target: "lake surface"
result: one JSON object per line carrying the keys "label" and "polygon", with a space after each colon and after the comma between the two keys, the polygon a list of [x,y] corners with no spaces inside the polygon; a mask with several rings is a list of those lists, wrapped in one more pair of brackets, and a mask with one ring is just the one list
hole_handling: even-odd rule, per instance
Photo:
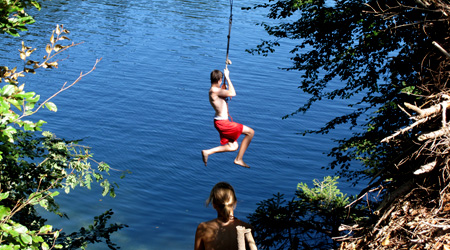
{"label": "lake surface", "polygon": [[[331,139],[351,136],[348,128],[340,128],[331,134],[303,136],[296,134],[306,129],[315,129],[333,117],[348,110],[343,101],[317,103],[307,114],[282,120],[281,117],[296,110],[307,98],[297,88],[301,79],[299,72],[285,72],[278,68],[290,66],[288,41],[274,54],[267,57],[249,55],[245,50],[253,48],[263,39],[268,38],[263,28],[254,24],[265,20],[263,11],[242,11],[241,7],[260,2],[255,0],[234,2],[230,50],[230,73],[238,95],[229,102],[230,113],[234,120],[255,129],[255,136],[244,158],[251,168],[246,169],[233,164],[236,153],[210,155],[208,167],[203,166],[200,150],[219,145],[219,136],[212,123],[214,113],[208,102],[209,74],[214,69],[222,70],[225,66],[229,11],[229,1],[159,0],[120,1],[116,0],[44,1],[43,9],[35,14],[37,22],[20,38],[13,38],[3,35],[0,50],[0,65],[20,65],[17,49],[21,38],[27,45],[44,48],[56,24],[63,24],[68,29],[72,40],[83,44],[69,50],[57,70],[40,72],[25,79],[28,88],[46,96],[58,90],[64,82],[76,80],[80,72],[89,71],[97,58],[103,58],[96,70],[68,91],[61,94],[54,101],[58,106],[58,113],[42,112],[39,117],[49,122],[43,127],[60,137],[70,139],[84,138],[84,144],[91,146],[96,160],[107,162],[114,169],[132,171],[124,180],[119,179],[120,171],[112,172],[109,179],[119,184],[116,198],[102,197],[97,187],[92,191],[79,189],[67,196],[61,195],[58,200],[71,220],[60,220],[50,215],[51,221],[68,232],[89,224],[93,218],[111,207],[115,213],[111,221],[130,225],[114,235],[114,241],[124,249],[142,250],[159,249],[193,249],[194,236],[197,224],[216,217],[214,209],[204,205],[212,186],[219,181],[227,181],[235,187],[238,199],[236,217],[243,219],[255,210],[258,202],[272,197],[274,193],[280,192],[291,198],[298,183],[305,182],[312,186],[312,181],[334,173],[320,169],[331,160],[323,154],[335,145]],[[344,182],[339,185],[343,192],[355,195],[359,190]],[[108,249],[102,244],[95,244],[88,249]]]}

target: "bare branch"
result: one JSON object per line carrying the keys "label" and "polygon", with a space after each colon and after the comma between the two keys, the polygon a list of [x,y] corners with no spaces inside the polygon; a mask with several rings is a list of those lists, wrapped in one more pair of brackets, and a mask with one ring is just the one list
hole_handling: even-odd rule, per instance
{"label": "bare branch", "polygon": [[437,162],[436,161],[432,161],[434,162],[429,163],[425,165],[424,165],[413,173],[416,175],[418,175],[429,172],[435,168]]}
{"label": "bare branch", "polygon": [[389,143],[389,141],[397,136],[406,132],[423,123],[424,123],[430,119],[431,118],[427,117],[419,120],[409,126],[398,131],[390,136],[389,136],[385,138],[380,142],[384,143],[383,142]]}
{"label": "bare branch", "polygon": [[435,131],[425,134],[420,135],[418,138],[419,141],[422,141],[430,139],[435,139],[444,135],[449,134],[450,134],[450,127],[445,127],[440,129],[436,131]]}
{"label": "bare branch", "polygon": [[434,41],[431,43],[440,50],[443,54],[449,58],[450,58],[450,54],[442,47],[436,42]]}
{"label": "bare branch", "polygon": [[55,93],[50,97],[45,100],[42,104],[41,103],[37,109],[32,112],[25,114],[25,112],[18,118],[21,119],[24,117],[29,116],[34,114],[47,103],[52,99],[58,95],[62,92],[70,88],[80,81],[82,78],[88,75],[96,69],[96,65],[103,59],[101,58],[99,59],[97,59],[93,67],[87,72],[83,74],[83,72],[81,72],[78,78],[70,84],[71,85],[66,86],[67,82],[64,83],[60,90]]}

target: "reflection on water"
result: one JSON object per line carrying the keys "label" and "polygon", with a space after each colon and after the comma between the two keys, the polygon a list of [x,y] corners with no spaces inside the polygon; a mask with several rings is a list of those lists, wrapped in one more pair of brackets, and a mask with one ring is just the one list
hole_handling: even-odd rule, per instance
{"label": "reflection on water", "polygon": [[[238,94],[230,103],[230,112],[235,121],[243,123],[255,129],[256,134],[246,154],[246,162],[253,168],[245,169],[232,164],[236,153],[211,155],[207,169],[203,165],[199,151],[219,144],[218,135],[212,124],[213,113],[208,102],[209,74],[211,70],[224,67],[228,29],[229,6],[227,1],[170,0],[166,1],[99,1],[89,0],[57,1],[45,1],[43,10],[36,14],[37,23],[30,27],[30,31],[21,37],[27,44],[41,47],[47,43],[50,32],[58,22],[71,31],[70,37],[76,42],[85,41],[68,52],[69,56],[57,71],[45,71],[26,78],[27,86],[46,96],[53,93],[62,83],[76,79],[80,71],[86,72],[94,63],[96,58],[103,58],[97,69],[72,89],[57,97],[58,113],[43,112],[40,117],[48,122],[45,128],[66,139],[84,138],[84,143],[93,147],[95,157],[110,164],[115,169],[128,169],[134,173],[123,180],[118,180],[118,174],[113,173],[110,179],[119,183],[116,199],[101,196],[95,191],[79,190],[59,199],[64,210],[70,215],[71,221],[57,221],[58,225],[68,231],[84,226],[95,216],[110,208],[116,211],[112,221],[127,224],[131,226],[114,235],[114,240],[125,249],[184,249],[193,248],[194,235],[197,224],[215,217],[214,209],[203,206],[212,186],[219,181],[228,181],[235,187],[238,198],[236,216],[244,220],[256,207],[256,203],[278,192],[292,195],[298,182],[311,183],[312,178],[321,178],[328,173],[320,169],[329,162],[322,153],[332,147],[330,136],[342,136],[350,132],[343,129],[331,135],[302,137],[296,134],[305,129],[314,129],[339,111],[343,104],[335,102],[332,107],[319,104],[309,114],[281,120],[282,116],[298,108],[304,99],[297,90],[299,75],[294,72],[284,72],[277,69],[290,65],[289,56],[281,53],[264,58],[247,54],[244,50],[254,46],[266,36],[259,26],[253,25],[263,19],[263,12],[241,12],[239,4],[235,2],[230,46],[231,76]],[[17,39],[2,36],[0,62],[10,65],[21,63],[11,45],[16,45]],[[96,245],[93,249],[105,249],[104,245]],[[350,188],[343,187],[345,192],[352,192]],[[256,0],[244,3],[250,6]]]}

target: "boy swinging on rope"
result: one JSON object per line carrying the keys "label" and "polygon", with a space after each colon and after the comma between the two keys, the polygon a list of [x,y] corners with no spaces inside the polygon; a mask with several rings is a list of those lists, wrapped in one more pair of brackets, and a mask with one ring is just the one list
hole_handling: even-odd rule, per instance
{"label": "boy swinging on rope", "polygon": [[239,147],[237,140],[242,133],[246,135],[242,141],[241,146],[234,161],[235,164],[248,168],[250,167],[243,161],[243,156],[251,141],[254,135],[254,130],[251,128],[235,122],[229,121],[228,116],[228,107],[225,98],[232,97],[236,95],[234,87],[229,76],[229,71],[226,67],[224,71],[225,79],[228,83],[228,89],[221,88],[223,73],[218,70],[213,70],[210,75],[211,83],[211,87],[209,91],[209,100],[211,105],[215,111],[214,124],[220,135],[220,141],[221,145],[207,150],[202,150],[202,155],[205,166],[207,165],[208,156],[215,153],[236,151]]}

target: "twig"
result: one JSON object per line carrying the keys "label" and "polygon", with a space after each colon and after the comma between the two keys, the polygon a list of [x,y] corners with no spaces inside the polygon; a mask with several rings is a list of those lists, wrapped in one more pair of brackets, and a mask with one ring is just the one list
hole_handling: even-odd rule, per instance
{"label": "twig", "polygon": [[60,90],[55,93],[50,97],[48,98],[42,103],[38,106],[36,110],[28,113],[24,113],[17,119],[21,119],[24,117],[32,115],[35,113],[47,103],[52,99],[62,92],[68,89],[77,83],[84,77],[88,75],[96,69],[96,65],[103,59],[101,58],[99,59],[97,59],[93,67],[86,73],[81,72],[78,78],[73,82],[70,85],[66,86],[67,82],[64,83]]}
{"label": "twig", "polygon": [[345,208],[349,208],[350,207],[357,202],[367,195],[369,194],[367,193],[371,193],[380,189],[381,188],[383,187],[377,187],[375,188],[370,190],[366,192],[362,195],[360,196],[352,202],[349,204],[345,206]]}
{"label": "twig", "polygon": [[[377,209],[373,212],[376,214],[379,214],[381,210],[382,210],[400,196],[402,195],[410,189],[414,184],[414,180],[412,179],[411,179],[405,183],[401,186],[391,192],[389,196],[384,198],[384,199]],[[386,213],[383,217],[387,216]],[[378,222],[377,225],[379,224]]]}
{"label": "twig", "polygon": [[446,56],[449,58],[450,58],[450,54],[442,47],[436,42],[434,41],[431,43],[437,48]]}
{"label": "twig", "polygon": [[446,117],[446,111],[448,103],[448,101],[444,101],[441,103],[442,107],[442,127],[446,127],[447,126]]}
{"label": "twig", "polygon": [[444,230],[450,229],[450,225],[437,225],[426,222],[420,222],[422,223],[429,226],[438,228],[442,228]]}
{"label": "twig", "polygon": [[410,130],[415,127],[423,123],[424,123],[430,119],[429,117],[426,117],[419,120],[405,128],[402,129],[393,134],[392,135],[385,138],[380,142],[384,143],[383,142],[389,143],[389,141],[399,135],[404,133],[409,130]]}

